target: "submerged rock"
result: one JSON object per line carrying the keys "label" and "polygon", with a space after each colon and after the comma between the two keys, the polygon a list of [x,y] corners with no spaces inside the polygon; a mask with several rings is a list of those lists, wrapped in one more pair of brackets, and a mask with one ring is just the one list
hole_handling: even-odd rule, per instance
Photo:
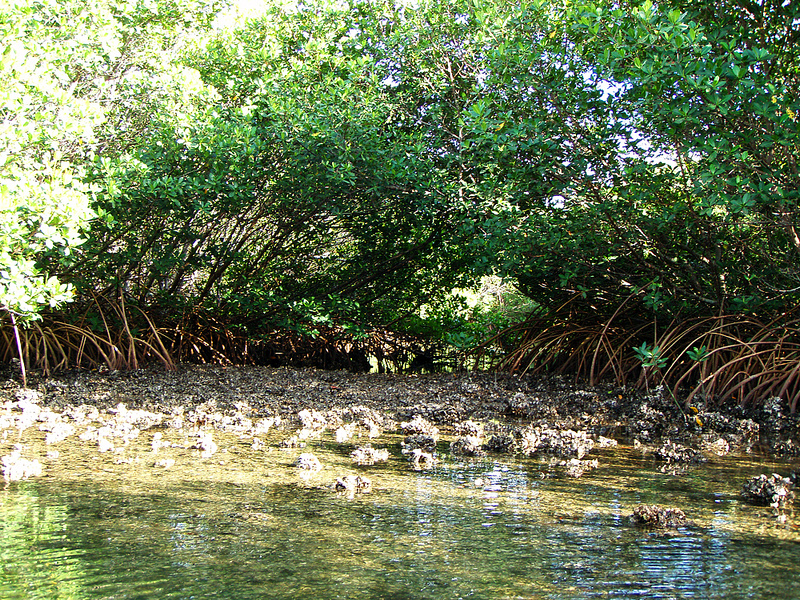
{"label": "submerged rock", "polygon": [[566,468],[564,470],[565,475],[569,477],[578,478],[587,472],[597,468],[599,465],[598,459],[586,460],[581,460],[574,458],[567,461],[559,461],[558,466]]}
{"label": "submerged rock", "polygon": [[301,448],[305,446],[305,443],[299,440],[298,436],[294,435],[278,443],[281,449],[288,449]]}
{"label": "submerged rock", "polygon": [[639,505],[634,510],[630,518],[631,522],[638,526],[665,528],[676,528],[690,524],[683,511],[677,508],[666,508],[656,505]]}
{"label": "submerged rock", "polygon": [[777,509],[790,507],[794,501],[795,497],[794,486],[794,481],[789,478],[785,478],[773,473],[772,475],[768,476],[764,474],[752,478],[745,482],[742,489],[742,496],[749,502],[754,504],[767,505]]}
{"label": "submerged rock", "polygon": [[175,465],[175,459],[171,458],[163,458],[155,461],[154,466],[167,470],[171,468]]}

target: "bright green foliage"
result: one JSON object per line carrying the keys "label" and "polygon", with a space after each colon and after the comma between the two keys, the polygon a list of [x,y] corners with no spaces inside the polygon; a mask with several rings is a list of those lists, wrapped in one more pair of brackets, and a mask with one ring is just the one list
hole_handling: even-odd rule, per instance
{"label": "bright green foliage", "polygon": [[[82,230],[95,214],[89,207],[92,192],[99,191],[84,184],[85,168],[99,155],[113,156],[147,135],[146,111],[157,105],[161,110],[175,107],[184,92],[182,77],[162,61],[164,41],[175,44],[176,27],[184,33],[193,27],[208,26],[218,3],[203,0],[117,3],[106,0],[39,0],[30,3],[5,0],[0,5],[0,27],[4,44],[0,65],[0,238],[0,308],[28,318],[36,317],[41,305],[54,306],[71,298],[71,288],[52,275],[60,270],[59,262],[83,242]],[[151,97],[157,93],[170,100],[157,103]]]}
{"label": "bright green foliage", "polygon": [[0,8],[0,26],[5,44],[0,64],[0,114],[2,118],[0,144],[0,308],[26,318],[35,317],[42,305],[56,305],[70,298],[70,289],[51,276],[39,262],[42,256],[55,251],[67,256],[72,248],[82,242],[80,229],[92,215],[86,189],[78,180],[81,168],[74,161],[82,156],[82,148],[93,142],[93,128],[102,121],[102,109],[94,103],[76,97],[66,72],[71,54],[86,51],[86,45],[63,34],[59,3],[29,5],[4,2]]}
{"label": "bright green foliage", "polygon": [[[31,315],[41,303],[62,301],[68,291],[49,277],[71,278],[81,291],[125,296],[168,322],[198,309],[257,336],[280,324],[312,335],[335,323],[360,336],[371,323],[430,335],[464,348],[505,318],[492,313],[467,318],[449,293],[494,273],[514,282],[537,310],[548,311],[575,297],[589,321],[606,321],[626,305],[633,332],[656,316],[700,316],[732,311],[778,312],[798,299],[798,206],[798,9],[791,4],[675,2],[517,3],[488,0],[396,2],[389,0],[276,4],[258,19],[227,29],[209,29],[218,4],[212,0],[132,2],[49,0],[26,7],[4,6],[3,21],[12,42],[3,57],[4,209],[5,277],[16,286],[3,302]],[[79,258],[62,261],[79,240],[90,193],[98,218]]]}
{"label": "bright green foliage", "polygon": [[[536,242],[526,260],[532,272],[520,278],[533,295],[542,295],[542,286],[560,291],[583,290],[613,307],[627,294],[642,289],[643,307],[659,315],[665,312],[776,309],[795,301],[798,284],[798,176],[795,158],[800,147],[796,114],[800,107],[798,84],[797,25],[800,12],[796,6],[744,2],[655,4],[641,3],[585,5],[565,15],[565,31],[576,54],[586,60],[583,73],[608,94],[599,103],[614,122],[597,118],[596,106],[579,95],[571,118],[584,120],[584,129],[576,140],[583,156],[590,156],[583,180],[573,178],[563,209],[551,211],[533,227]],[[617,123],[619,133],[608,123]]]}

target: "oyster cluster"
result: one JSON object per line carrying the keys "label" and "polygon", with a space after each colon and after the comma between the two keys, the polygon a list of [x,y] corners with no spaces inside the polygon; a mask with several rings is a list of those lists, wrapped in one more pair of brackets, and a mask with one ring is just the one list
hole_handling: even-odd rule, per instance
{"label": "oyster cluster", "polygon": [[754,504],[766,505],[776,509],[783,509],[791,507],[795,498],[795,483],[792,478],[786,477],[774,473],[770,475],[762,474],[745,481],[742,490],[742,495],[745,500]]}
{"label": "oyster cluster", "polygon": [[632,523],[638,526],[661,528],[678,528],[690,524],[686,516],[683,511],[677,508],[667,508],[657,505],[643,505],[636,506],[630,518]]}

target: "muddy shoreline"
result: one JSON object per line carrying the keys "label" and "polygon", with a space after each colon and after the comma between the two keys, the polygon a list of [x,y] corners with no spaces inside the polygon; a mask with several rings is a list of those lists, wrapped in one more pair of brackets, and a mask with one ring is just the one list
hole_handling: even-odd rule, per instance
{"label": "muddy shoreline", "polygon": [[[513,452],[524,450],[524,431],[571,431],[592,439],[607,438],[641,448],[667,464],[690,463],[730,452],[753,452],[787,458],[800,456],[800,421],[777,397],[749,410],[734,406],[708,412],[702,405],[686,408],[659,388],[645,394],[613,386],[586,387],[564,378],[547,378],[495,373],[432,374],[403,375],[261,367],[229,367],[183,364],[173,372],[154,367],[128,372],[70,372],[44,378],[34,375],[29,379],[30,396],[39,406],[57,414],[69,415],[79,407],[93,407],[102,413],[115,412],[121,403],[128,410],[147,411],[167,416],[179,414],[202,420],[201,414],[252,419],[272,417],[289,429],[303,426],[298,415],[303,411],[316,411],[331,429],[368,411],[384,430],[402,432],[398,424],[418,416],[451,435],[470,434],[467,421],[481,427],[485,450]],[[0,400],[7,416],[19,411],[18,401],[28,394],[8,372],[0,385]]]}

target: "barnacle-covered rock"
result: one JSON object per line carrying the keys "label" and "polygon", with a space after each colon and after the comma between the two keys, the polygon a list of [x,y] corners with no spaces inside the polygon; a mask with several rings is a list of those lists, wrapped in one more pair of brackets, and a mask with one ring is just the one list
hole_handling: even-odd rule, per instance
{"label": "barnacle-covered rock", "polygon": [[318,458],[312,453],[307,452],[299,455],[295,463],[295,464],[299,469],[311,471],[318,471],[322,469],[322,465]]}
{"label": "barnacle-covered rock", "polygon": [[434,452],[436,448],[436,438],[429,435],[421,434],[407,435],[401,443],[403,453],[409,453],[415,449],[420,449],[429,452]]}
{"label": "barnacle-covered rock", "polygon": [[388,450],[384,448],[380,449],[376,449],[369,445],[357,448],[350,454],[355,463],[361,465],[372,465],[378,462],[386,462],[389,458],[389,454]]}
{"label": "barnacle-covered rock", "polygon": [[594,447],[594,441],[586,431],[560,430],[537,426],[533,426],[525,429],[522,434],[522,451],[527,455],[532,455],[540,452],[557,456],[581,459]]}
{"label": "barnacle-covered rock", "polygon": [[476,436],[470,435],[466,436],[460,437],[451,443],[450,446],[451,452],[456,455],[475,456],[482,456],[486,454],[482,445],[482,439]]}
{"label": "barnacle-covered rock", "polygon": [[585,473],[597,468],[599,465],[598,459],[582,460],[575,458],[573,458],[566,461],[560,461],[557,465],[564,468],[564,474],[569,477],[578,478],[585,474]]}
{"label": "barnacle-covered rock", "polygon": [[355,423],[350,423],[338,427],[334,433],[334,437],[337,443],[343,443],[350,439],[353,435],[355,431],[357,424]]}
{"label": "barnacle-covered rock", "polygon": [[42,465],[37,459],[27,459],[22,456],[22,447],[17,443],[11,453],[3,456],[1,460],[3,476],[6,483],[27,479],[31,477],[37,477],[42,475]]}
{"label": "barnacle-covered rock", "polygon": [[361,493],[368,492],[371,488],[371,481],[369,478],[359,475],[345,475],[337,478],[333,488],[338,492]]}
{"label": "barnacle-covered rock", "polygon": [[255,420],[249,433],[254,436],[261,435],[266,435],[273,426],[278,427],[281,423],[280,417],[266,417]]}
{"label": "barnacle-covered rock", "polygon": [[436,462],[436,459],[432,452],[426,452],[419,448],[414,448],[409,454],[410,461],[413,469],[416,470],[422,470],[430,468],[434,466]]}
{"label": "barnacle-covered rock", "polygon": [[141,431],[157,426],[161,425],[163,421],[163,414],[146,410],[129,410],[124,403],[118,403],[115,409],[110,409],[109,412],[115,414],[113,421],[116,427],[121,429],[130,428],[135,428]]}
{"label": "barnacle-covered rock", "polygon": [[200,458],[209,458],[218,451],[218,445],[213,440],[212,432],[201,430],[197,434],[198,440],[190,447],[192,448],[201,450]]}
{"label": "barnacle-covered rock", "polygon": [[411,421],[401,423],[400,426],[403,431],[409,434],[429,437],[435,440],[438,440],[439,434],[439,429],[429,421],[419,415],[415,415]]}
{"label": "barnacle-covered rock", "polygon": [[698,451],[683,445],[674,442],[670,440],[666,440],[663,444],[654,451],[654,456],[658,459],[670,464],[679,463],[700,463],[706,460],[704,456]]}
{"label": "barnacle-covered rock", "polygon": [[634,510],[630,518],[632,523],[639,526],[663,528],[677,528],[690,524],[684,512],[677,508],[666,508],[656,505],[639,505]]}
{"label": "barnacle-covered rock", "polygon": [[484,427],[482,423],[471,420],[468,420],[463,422],[459,422],[454,425],[454,430],[457,435],[464,436],[471,436],[479,438],[484,438]]}
{"label": "barnacle-covered rock", "polygon": [[594,436],[595,448],[600,449],[605,449],[619,446],[617,440],[600,435]]}
{"label": "barnacle-covered rock", "polygon": [[721,437],[709,436],[703,436],[701,440],[701,446],[704,451],[709,452],[718,456],[725,456],[731,451],[730,443],[725,439]]}
{"label": "barnacle-covered rock", "polygon": [[742,489],[742,496],[749,502],[756,504],[767,505],[777,509],[790,507],[795,500],[794,483],[791,478],[785,478],[773,473],[772,475],[768,476],[764,474],[752,478],[745,482]]}
{"label": "barnacle-covered rock", "polygon": [[75,432],[75,427],[72,425],[59,419],[59,420],[49,422],[40,426],[39,429],[46,432],[45,442],[48,446],[65,440]]}
{"label": "barnacle-covered rock", "polygon": [[324,430],[328,424],[328,420],[325,415],[318,411],[313,409],[305,409],[300,411],[297,415],[301,422],[303,429],[312,430]]}
{"label": "barnacle-covered rock", "polygon": [[483,446],[485,450],[498,453],[511,454],[515,453],[518,447],[516,439],[511,433],[498,433],[489,436],[489,437]]}

